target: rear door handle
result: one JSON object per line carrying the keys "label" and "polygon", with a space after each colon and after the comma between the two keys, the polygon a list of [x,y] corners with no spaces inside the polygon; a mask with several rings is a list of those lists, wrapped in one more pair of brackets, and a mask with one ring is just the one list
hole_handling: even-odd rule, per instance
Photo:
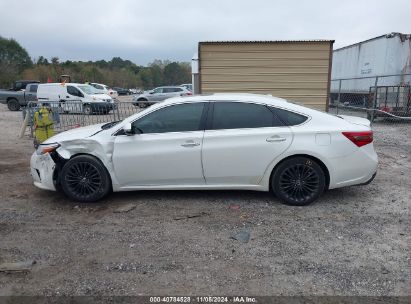
{"label": "rear door handle", "polygon": [[196,142],[195,142],[191,140],[187,141],[184,143],[180,145],[183,147],[193,147],[198,146],[201,144]]}
{"label": "rear door handle", "polygon": [[286,138],[276,135],[274,136],[269,137],[265,140],[268,142],[281,142],[286,141]]}

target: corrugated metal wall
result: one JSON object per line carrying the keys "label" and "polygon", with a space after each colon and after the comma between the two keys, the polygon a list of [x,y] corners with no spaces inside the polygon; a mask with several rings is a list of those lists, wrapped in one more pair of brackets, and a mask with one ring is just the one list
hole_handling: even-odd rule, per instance
{"label": "corrugated metal wall", "polygon": [[299,102],[311,107],[323,110],[327,108],[332,48],[333,41],[274,41],[270,42],[199,42],[200,77],[200,93],[227,92],[245,92],[267,94]]}

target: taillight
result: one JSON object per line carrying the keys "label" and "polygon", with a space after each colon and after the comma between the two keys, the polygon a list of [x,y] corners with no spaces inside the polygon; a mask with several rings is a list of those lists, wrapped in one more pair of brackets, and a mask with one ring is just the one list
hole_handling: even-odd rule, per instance
{"label": "taillight", "polygon": [[187,92],[186,94],[187,96],[191,96],[193,94],[191,92]]}
{"label": "taillight", "polygon": [[343,132],[341,133],[357,146],[360,147],[361,147],[370,143],[373,141],[373,132],[371,131],[364,131],[360,132]]}

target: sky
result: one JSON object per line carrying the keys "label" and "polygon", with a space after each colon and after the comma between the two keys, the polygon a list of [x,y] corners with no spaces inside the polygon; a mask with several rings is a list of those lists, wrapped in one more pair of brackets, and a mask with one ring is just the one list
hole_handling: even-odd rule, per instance
{"label": "sky", "polygon": [[190,61],[198,46],[198,41],[255,40],[297,40],[326,39],[335,40],[334,49],[391,32],[411,33],[411,0],[312,0],[308,1],[300,0],[155,0],[70,0],[66,1],[50,0],[0,0],[0,36],[15,39],[35,58],[42,56],[49,58],[56,56],[62,61],[69,60],[110,60],[113,56],[128,59],[140,65],[146,65],[156,59],[179,61]]}

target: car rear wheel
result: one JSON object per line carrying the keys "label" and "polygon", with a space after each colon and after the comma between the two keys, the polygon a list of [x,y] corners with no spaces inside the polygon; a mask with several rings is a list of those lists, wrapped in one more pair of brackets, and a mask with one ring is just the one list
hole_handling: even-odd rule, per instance
{"label": "car rear wheel", "polygon": [[20,110],[20,105],[18,101],[18,100],[13,98],[13,99],[8,100],[7,105],[9,110],[12,111],[16,111]]}
{"label": "car rear wheel", "polygon": [[82,155],[73,158],[65,164],[61,172],[60,179],[61,188],[68,197],[74,200],[82,202],[92,202],[103,198],[111,191],[111,184],[109,175],[107,171],[100,161],[93,157],[88,155]]}
{"label": "car rear wheel", "polygon": [[296,157],[285,160],[277,167],[271,181],[271,186],[274,193],[279,198],[285,203],[289,205],[300,206],[308,205],[318,198],[324,191],[326,182],[324,173],[320,165],[315,161],[309,158],[303,157]]}
{"label": "car rear wheel", "polygon": [[145,108],[149,105],[148,104],[146,99],[140,99],[142,100],[137,100],[139,101],[138,106],[141,108]]}

